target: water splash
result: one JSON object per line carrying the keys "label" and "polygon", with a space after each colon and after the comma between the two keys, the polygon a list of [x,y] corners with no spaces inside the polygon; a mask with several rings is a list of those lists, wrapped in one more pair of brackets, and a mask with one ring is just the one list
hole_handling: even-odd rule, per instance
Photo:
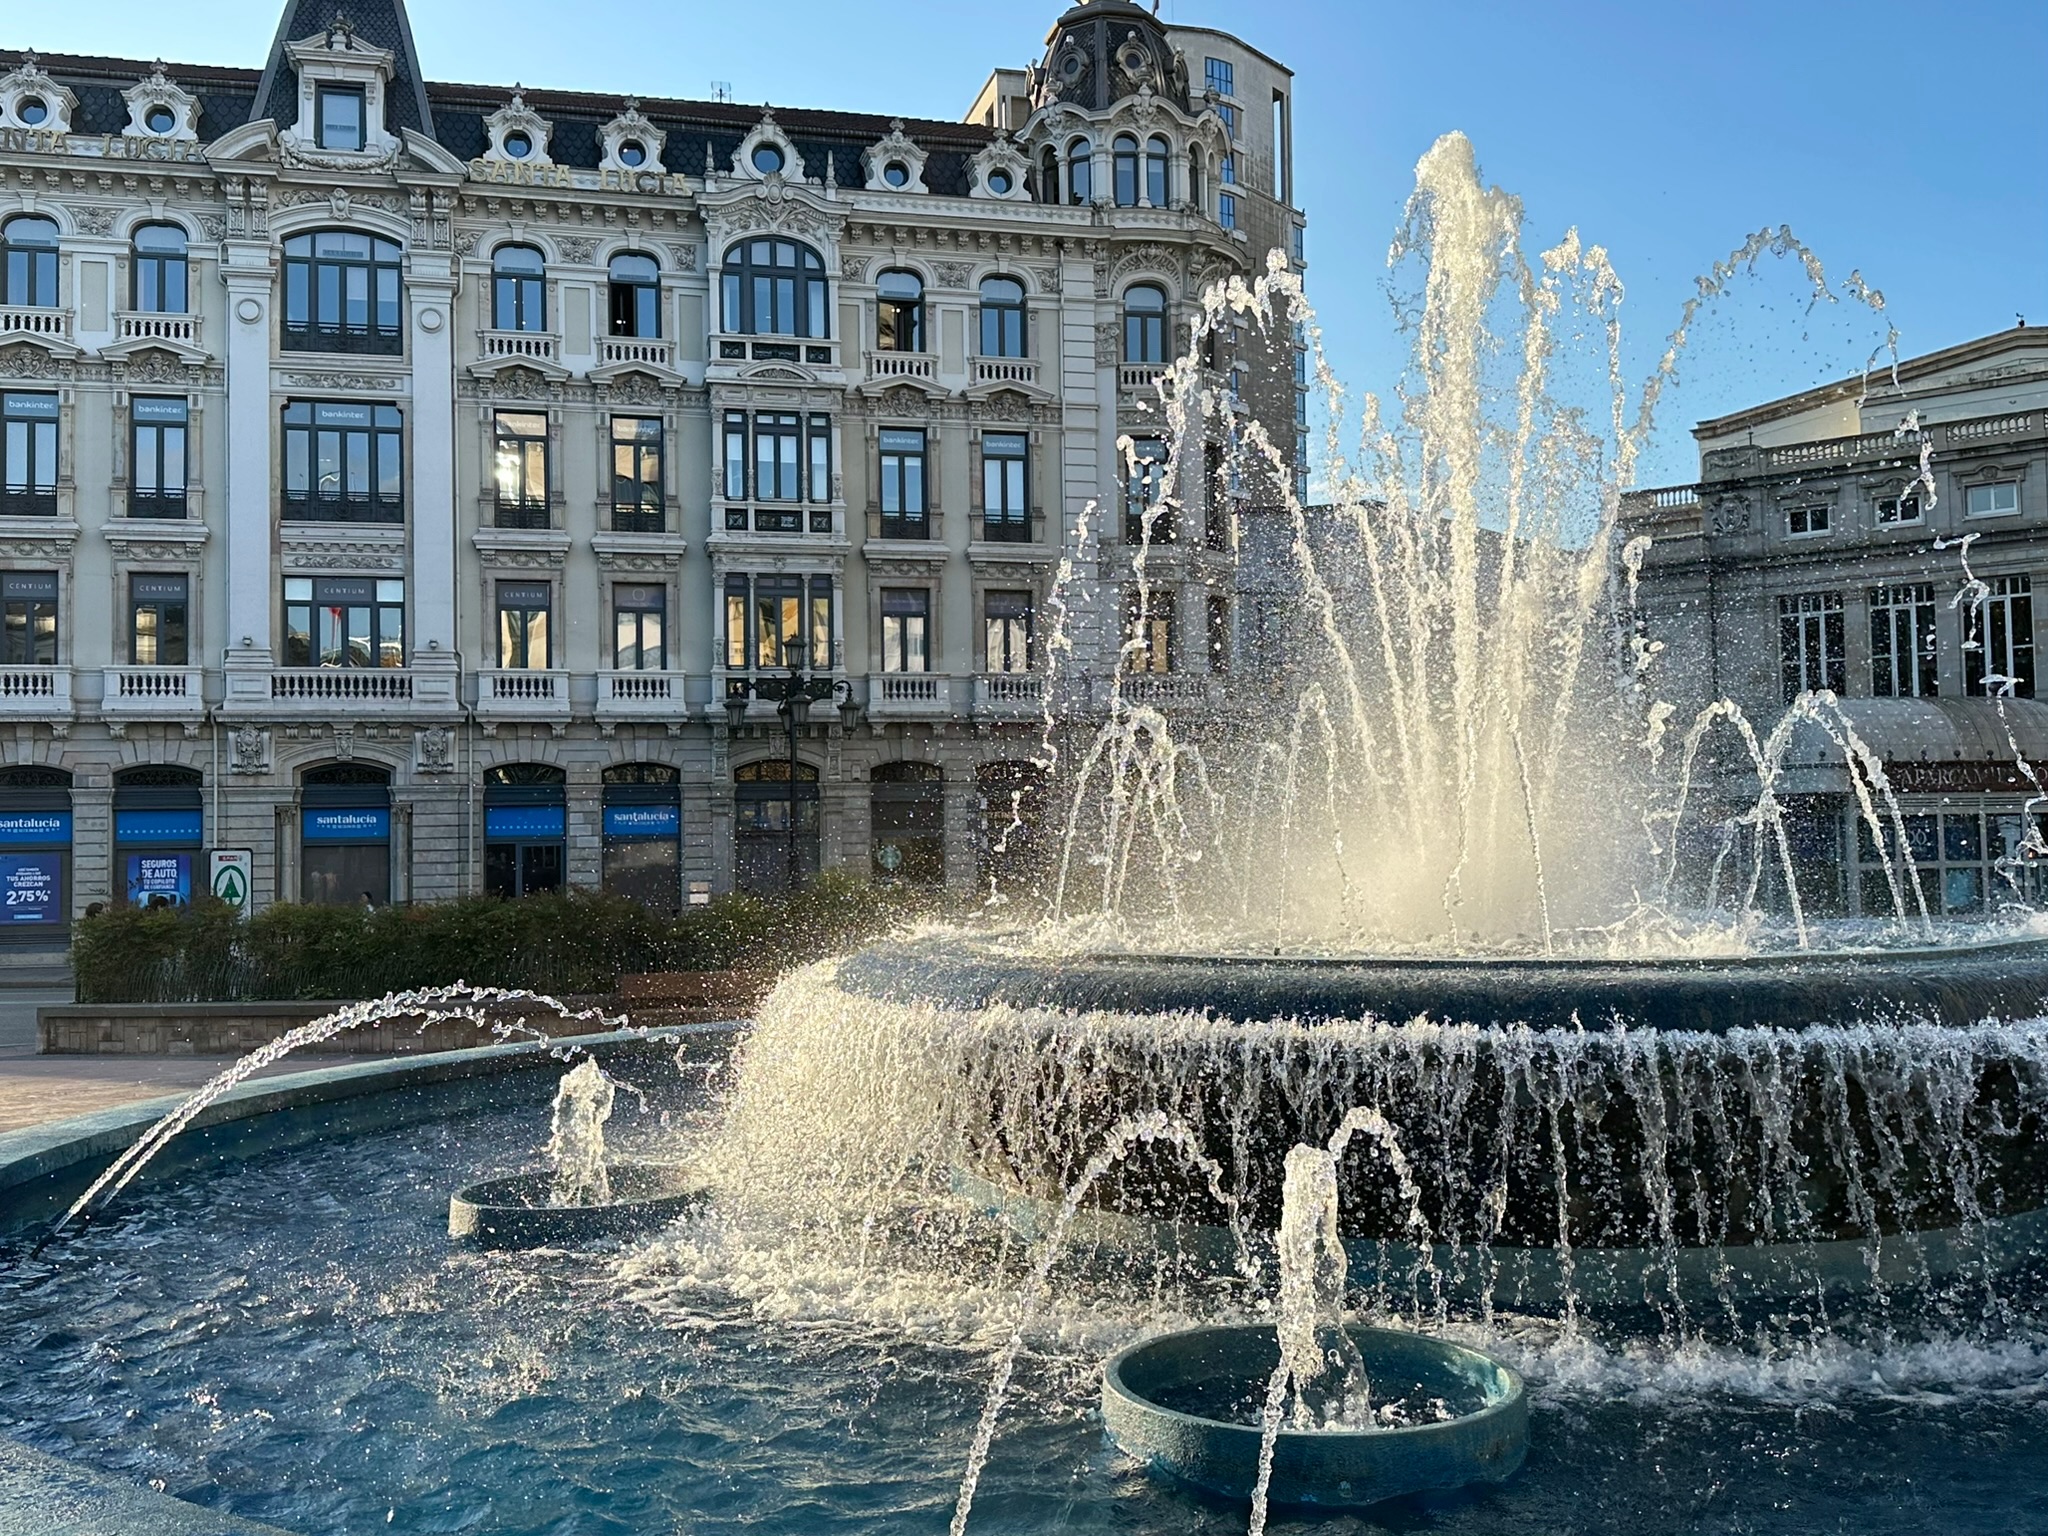
{"label": "water splash", "polygon": [[552,1109],[552,1136],[545,1150],[553,1169],[549,1203],[558,1207],[608,1205],[611,1195],[604,1128],[614,1108],[615,1086],[594,1058],[587,1058],[563,1076]]}

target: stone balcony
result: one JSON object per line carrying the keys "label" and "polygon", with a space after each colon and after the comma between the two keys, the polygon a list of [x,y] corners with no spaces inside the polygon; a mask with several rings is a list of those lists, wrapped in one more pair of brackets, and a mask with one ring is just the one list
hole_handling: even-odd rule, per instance
{"label": "stone balcony", "polygon": [[571,714],[569,672],[559,669],[489,669],[476,671],[477,693],[475,708],[478,719],[488,723],[502,720],[566,722]]}
{"label": "stone balcony", "polygon": [[24,337],[61,343],[67,346],[74,344],[72,319],[69,309],[43,306],[0,305],[0,343]]}
{"label": "stone balcony", "polygon": [[190,313],[120,312],[115,317],[115,337],[118,344],[143,343],[166,344],[176,348],[196,350],[200,348],[200,324],[198,316]]}
{"label": "stone balcony", "polygon": [[1116,679],[1093,679],[1091,686],[1091,705],[1106,714],[1114,697],[1120,697],[1127,706],[1154,709],[1170,714],[1206,713],[1220,699],[1222,679],[1210,675],[1174,673],[1127,673]]}
{"label": "stone balcony", "polygon": [[930,673],[890,672],[869,675],[866,708],[868,718],[879,721],[944,719],[952,713],[952,679],[944,674]]}
{"label": "stone balcony", "polygon": [[1040,386],[1040,366],[1038,360],[1030,358],[996,357],[975,356],[971,361],[972,382],[976,385],[1016,385],[1034,389]]}
{"label": "stone balcony", "polygon": [[279,713],[304,712],[317,715],[331,714],[352,717],[381,716],[408,711],[415,699],[415,677],[411,669],[367,667],[278,668],[268,673],[270,710]]}
{"label": "stone balcony", "polygon": [[973,713],[977,718],[997,720],[1037,719],[1043,716],[1047,707],[1049,678],[1043,673],[983,673],[973,680]]}
{"label": "stone balcony", "polygon": [[866,353],[866,375],[873,380],[887,380],[910,379],[932,382],[937,376],[937,358],[934,354],[894,351],[879,351]]}
{"label": "stone balcony", "polygon": [[642,365],[668,370],[673,367],[675,344],[669,339],[615,336],[604,336],[599,341],[599,366]]}
{"label": "stone balcony", "polygon": [[485,330],[478,333],[479,355],[486,361],[511,358],[549,364],[559,364],[561,343],[558,335],[548,332]]}
{"label": "stone balcony", "polygon": [[637,720],[679,724],[687,717],[686,674],[679,672],[638,670],[606,670],[596,674],[597,686],[595,716],[601,722]]}
{"label": "stone balcony", "polygon": [[118,666],[103,669],[101,715],[109,721],[150,720],[198,720],[205,712],[203,669],[195,666]]}
{"label": "stone balcony", "polygon": [[58,666],[13,665],[0,667],[0,718],[19,720],[69,720],[74,713],[72,672],[70,668]]}
{"label": "stone balcony", "polygon": [[1123,363],[1118,366],[1118,387],[1120,392],[1131,393],[1157,390],[1161,382],[1171,371],[1170,365],[1159,363]]}

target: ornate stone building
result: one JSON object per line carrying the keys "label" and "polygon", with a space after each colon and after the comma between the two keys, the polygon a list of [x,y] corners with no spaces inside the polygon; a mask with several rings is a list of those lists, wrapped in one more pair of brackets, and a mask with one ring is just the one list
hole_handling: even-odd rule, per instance
{"label": "ornate stone building", "polygon": [[[1145,645],[1125,651],[1128,434],[1144,488],[1161,419],[1157,385],[1204,285],[1302,247],[1289,187],[1289,72],[1232,37],[1163,23],[1131,0],[1088,0],[1057,19],[1039,65],[995,72],[963,123],[432,83],[422,76],[402,4],[291,0],[262,69],[23,55],[0,83],[0,937],[50,945],[89,902],[181,896],[206,879],[206,849],[250,850],[254,899],[382,903],[569,886],[621,889],[668,907],[735,885],[770,888],[820,864],[959,885],[1002,873],[997,828],[1037,806],[1039,741],[1101,713],[1110,676],[1175,712],[1211,709],[1235,648],[1232,490],[1198,476],[1154,536]],[[1249,336],[1207,360],[1279,442],[1293,443],[1299,408],[1288,353]],[[1048,670],[1049,596],[1062,565],[1071,571],[1070,664]],[[812,706],[792,745],[781,703],[792,690]]]}

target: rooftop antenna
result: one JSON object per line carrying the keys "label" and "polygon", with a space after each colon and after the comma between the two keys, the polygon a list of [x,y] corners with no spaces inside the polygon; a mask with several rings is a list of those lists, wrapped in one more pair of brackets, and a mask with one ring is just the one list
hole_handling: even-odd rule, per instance
{"label": "rooftop antenna", "polygon": [[714,80],[710,84],[713,102],[730,103],[733,99],[733,88],[731,82]]}

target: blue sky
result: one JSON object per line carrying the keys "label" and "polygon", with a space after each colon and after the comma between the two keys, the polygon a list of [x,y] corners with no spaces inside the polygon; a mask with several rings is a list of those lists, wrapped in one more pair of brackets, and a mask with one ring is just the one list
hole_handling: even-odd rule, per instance
{"label": "blue sky", "polygon": [[[1162,0],[1167,19],[1230,29],[1297,70],[1297,186],[1310,215],[1311,284],[1339,371],[1357,388],[1385,388],[1401,359],[1384,298],[1385,251],[1419,156],[1440,133],[1460,128],[1473,139],[1487,177],[1523,197],[1533,238],[1548,241],[1570,226],[1607,247],[1626,284],[1632,373],[1648,371],[1696,276],[1761,225],[1790,224],[1839,278],[1856,268],[1885,294],[1907,356],[2014,324],[2016,312],[2048,324],[2048,117],[2037,94],[2048,48],[2045,0],[1950,0],[1938,6],[1892,0],[1434,0]],[[693,97],[726,80],[738,99],[952,118],[963,112],[990,67],[1034,59],[1060,0],[803,0],[651,4],[646,0],[494,0],[489,6],[418,0],[411,13],[429,77]],[[1689,479],[1691,421],[1855,370],[1883,327],[1839,311],[1808,314],[1795,273],[1771,269],[1699,331],[1681,389],[1665,413],[1645,479]],[[203,0],[198,6],[99,0],[91,6],[9,7],[0,32],[4,45],[258,66],[278,17],[278,0]]]}

